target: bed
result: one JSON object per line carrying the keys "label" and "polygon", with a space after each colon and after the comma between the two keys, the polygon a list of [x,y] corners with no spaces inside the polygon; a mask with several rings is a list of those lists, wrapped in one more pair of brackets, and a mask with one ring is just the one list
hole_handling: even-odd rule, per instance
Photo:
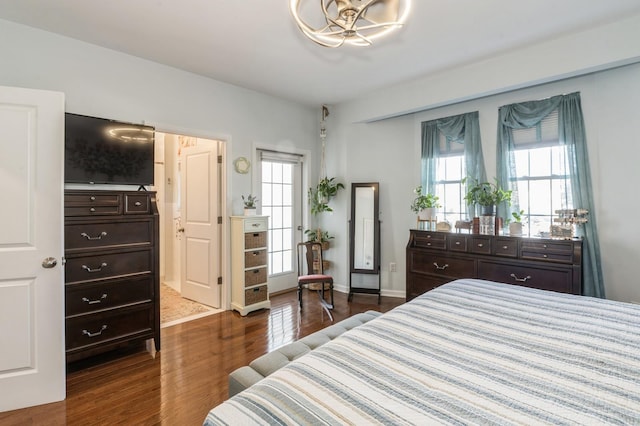
{"label": "bed", "polygon": [[273,424],[379,424],[392,425],[415,424],[578,424],[640,424],[640,305],[583,297],[473,279],[451,282],[426,293],[308,353],[210,411],[205,420],[206,425]]}

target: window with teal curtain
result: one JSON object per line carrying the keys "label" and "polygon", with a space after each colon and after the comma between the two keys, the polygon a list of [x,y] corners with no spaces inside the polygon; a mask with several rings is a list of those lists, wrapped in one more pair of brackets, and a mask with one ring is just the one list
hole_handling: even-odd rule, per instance
{"label": "window with teal curtain", "polygon": [[[539,211],[538,207],[532,204],[543,202],[543,198],[556,199],[558,204],[549,208],[584,209],[589,211],[587,224],[575,226],[577,235],[583,238],[583,295],[605,298],[598,238],[586,139],[579,92],[567,95],[561,95],[542,100],[525,102],[503,106],[499,110],[497,156],[497,178],[500,185],[514,191],[514,201],[513,206],[502,205],[502,209],[519,209],[522,193],[531,191],[531,182],[535,181],[536,176],[527,176],[528,172],[523,172],[524,162],[522,152],[534,146],[542,147],[542,150],[536,149],[536,153],[549,151],[549,194],[539,198],[528,197],[527,206],[529,210]],[[554,132],[557,118],[557,137],[548,137],[550,129]],[[537,214],[530,217],[543,216],[543,214]],[[528,132],[532,137],[524,135]],[[532,161],[529,153],[529,163]]]}
{"label": "window with teal curtain", "polygon": [[475,215],[463,201],[464,189],[461,181],[466,175],[482,181],[486,180],[479,125],[479,113],[478,111],[422,122],[422,185],[424,193],[432,193],[439,196],[443,211],[445,220],[471,218]]}

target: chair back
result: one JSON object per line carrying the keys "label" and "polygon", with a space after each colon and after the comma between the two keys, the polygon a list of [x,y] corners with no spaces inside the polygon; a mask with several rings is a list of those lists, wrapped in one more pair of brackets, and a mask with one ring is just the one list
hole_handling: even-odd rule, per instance
{"label": "chair back", "polygon": [[322,244],[318,242],[302,242],[297,244],[297,254],[298,276],[317,274],[324,274],[323,265],[323,261]]}

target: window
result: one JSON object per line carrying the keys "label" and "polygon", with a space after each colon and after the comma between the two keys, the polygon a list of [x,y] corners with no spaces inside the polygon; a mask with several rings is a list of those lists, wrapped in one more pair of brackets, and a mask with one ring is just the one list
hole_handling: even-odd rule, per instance
{"label": "window", "polygon": [[443,218],[438,217],[438,221],[445,220],[453,226],[458,220],[465,220],[467,216],[464,197],[465,191],[462,179],[466,176],[466,172],[464,156],[464,144],[457,141],[449,140],[440,132],[439,139],[439,155],[436,162],[436,168],[435,172],[436,176],[434,183],[435,193],[439,198]]}
{"label": "window", "polygon": [[291,280],[286,275],[295,272],[295,247],[300,238],[299,228],[301,217],[301,197],[299,193],[301,186],[301,155],[267,150],[259,150],[261,184],[260,202],[262,207],[261,214],[269,216],[268,229],[269,237],[268,257],[269,277],[278,276],[272,282],[275,288],[280,288],[281,281]]}
{"label": "window", "polygon": [[513,130],[515,174],[511,181],[514,192],[512,200],[514,210],[523,210],[523,235],[534,236],[546,235],[550,232],[554,217],[557,217],[556,210],[573,208],[571,192],[571,179],[567,172],[566,145],[560,145],[558,138],[558,113],[556,109],[535,126],[530,128]]}

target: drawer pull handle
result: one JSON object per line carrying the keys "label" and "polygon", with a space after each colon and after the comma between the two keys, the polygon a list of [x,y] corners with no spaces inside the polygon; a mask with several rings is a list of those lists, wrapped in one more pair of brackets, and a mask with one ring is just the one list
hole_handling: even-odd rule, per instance
{"label": "drawer pull handle", "polygon": [[138,207],[139,207],[143,204],[139,201],[138,201],[133,204]]}
{"label": "drawer pull handle", "polygon": [[96,210],[96,209],[92,207],[88,210],[90,210],[90,212],[95,212]]}
{"label": "drawer pull handle", "polygon": [[105,231],[101,232],[99,236],[95,237],[92,237],[85,233],[81,233],[81,236],[86,238],[88,240],[101,240],[103,236],[104,237],[107,236],[107,232],[103,232]]}
{"label": "drawer pull handle", "polygon": [[250,226],[257,227],[261,226],[260,225],[259,223],[254,223]]}
{"label": "drawer pull handle", "polygon": [[82,269],[83,269],[90,273],[99,272],[105,267],[107,266],[107,263],[103,262],[103,264],[102,262],[99,268],[93,269],[86,265],[82,265]]}
{"label": "drawer pull handle", "polygon": [[90,201],[95,201],[96,199],[96,197],[95,196],[91,196],[90,199]]}
{"label": "drawer pull handle", "polygon": [[87,336],[91,338],[94,337],[100,336],[104,330],[105,331],[107,329],[107,325],[102,325],[101,329],[99,331],[92,333],[85,329],[82,330],[82,334]]}
{"label": "drawer pull handle", "polygon": [[431,246],[431,243],[429,242],[425,245],[430,246]]}
{"label": "drawer pull handle", "polygon": [[481,248],[482,246],[483,248],[483,243],[479,243],[477,246]]}
{"label": "drawer pull handle", "polygon": [[455,244],[459,246],[461,243],[460,241],[456,241]]}
{"label": "drawer pull handle", "polygon": [[506,245],[502,247],[505,251],[506,250],[508,249],[508,245],[507,247]]}
{"label": "drawer pull handle", "polygon": [[259,252],[252,252],[252,254],[254,257],[259,255],[261,253]]}
{"label": "drawer pull handle", "polygon": [[255,274],[259,274],[260,272],[260,270],[253,270],[254,275]]}
{"label": "drawer pull handle", "polygon": [[544,253],[543,258],[548,258],[548,256],[549,255],[545,254]]}
{"label": "drawer pull handle", "polygon": [[442,265],[444,266],[439,266],[438,263],[435,262],[433,263],[437,270],[445,270],[449,265],[447,264]]}
{"label": "drawer pull handle", "polygon": [[525,282],[530,279],[531,279],[531,276],[527,276],[523,278],[519,278],[514,274],[513,273],[509,275],[516,280],[514,281],[521,282]]}
{"label": "drawer pull handle", "polygon": [[102,303],[103,300],[107,298],[107,294],[105,293],[99,298],[101,299],[91,300],[85,297],[82,298],[82,301],[89,304],[89,305]]}

